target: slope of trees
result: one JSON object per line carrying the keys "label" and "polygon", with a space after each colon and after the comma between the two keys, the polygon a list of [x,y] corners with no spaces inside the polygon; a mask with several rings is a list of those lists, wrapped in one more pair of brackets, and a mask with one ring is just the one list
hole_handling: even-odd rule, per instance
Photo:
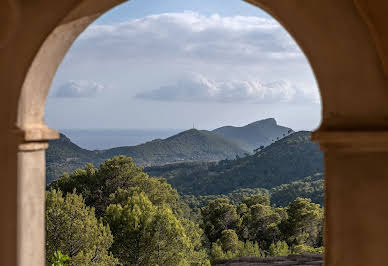
{"label": "slope of trees", "polygon": [[315,253],[322,253],[323,210],[318,204],[311,203],[311,199],[298,198],[285,208],[272,208],[268,197],[259,194],[245,199],[237,206],[230,204],[227,199],[221,198],[210,202],[208,206],[201,208],[201,212],[203,221],[201,225],[209,242],[208,246],[211,246],[210,255],[211,260],[230,258],[254,254],[254,256],[284,256],[292,253],[299,254],[306,252]]}
{"label": "slope of trees", "polygon": [[237,144],[214,133],[208,131],[202,130],[191,129],[165,139],[157,139],[137,146],[119,147],[107,150],[93,151],[83,149],[70,141],[65,135],[61,134],[60,139],[50,141],[46,155],[48,183],[65,172],[72,172],[90,162],[96,165],[98,165],[105,160],[114,156],[123,155],[132,157],[138,165],[160,165],[170,163],[188,161],[218,161],[226,158],[233,159],[237,155],[242,156],[246,151]]}
{"label": "slope of trees", "polygon": [[154,176],[163,176],[167,178],[169,183],[182,194],[204,195],[215,194],[226,194],[240,188],[261,188],[270,189],[279,185],[292,182],[300,179],[323,171],[323,159],[322,154],[316,143],[311,142],[310,137],[310,132],[301,131],[290,135],[262,149],[258,150],[255,154],[232,160],[223,160],[217,163],[202,163],[178,164],[145,168],[145,171]]}
{"label": "slope of trees", "polygon": [[312,203],[310,199],[297,198],[283,208],[274,207],[268,195],[261,190],[244,190],[230,194],[232,202],[226,197],[217,198],[206,201],[195,213],[181,199],[177,192],[164,179],[150,177],[128,157],[119,156],[105,161],[97,168],[90,164],[73,172],[62,176],[48,186],[46,211],[47,251],[47,264],[65,259],[71,265],[207,265],[219,259],[243,256],[274,256],[295,253],[312,252],[319,253],[323,251],[322,244],[323,209],[317,204]]}
{"label": "slope of trees", "polygon": [[[173,265],[208,264],[206,253],[202,247],[201,238],[203,234],[201,229],[190,220],[190,208],[180,200],[178,194],[163,179],[151,178],[143,172],[141,167],[137,167],[131,158],[123,156],[117,156],[102,163],[99,169],[90,164],[83,169],[79,169],[70,175],[64,175],[48,186],[49,192],[61,191],[67,195],[79,193],[89,208],[95,209],[96,216],[101,219],[103,225],[111,230],[113,239],[108,248],[115,258],[123,265]],[[49,250],[65,248],[61,246],[53,246],[53,242],[48,242]],[[75,260],[74,253],[68,253],[68,250],[59,250],[69,255],[71,260]],[[62,230],[63,238],[72,238],[68,231]],[[84,226],[83,222],[79,223]]]}

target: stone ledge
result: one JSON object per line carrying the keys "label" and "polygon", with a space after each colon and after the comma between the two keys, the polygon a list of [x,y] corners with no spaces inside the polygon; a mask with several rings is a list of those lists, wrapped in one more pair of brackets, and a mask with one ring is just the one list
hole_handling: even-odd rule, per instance
{"label": "stone ledge", "polygon": [[312,266],[323,265],[323,255],[307,254],[301,255],[291,255],[284,257],[271,257],[267,258],[247,257],[243,257],[226,260],[221,260],[217,261],[216,266],[230,265],[233,266],[273,266],[279,265],[288,266],[296,266],[301,265],[308,266],[308,265]]}
{"label": "stone ledge", "polygon": [[318,141],[322,149],[326,151],[328,150],[332,151],[333,150],[341,152],[388,152],[388,130],[364,131],[352,131],[340,130],[336,131],[326,130],[317,130],[311,134],[312,141]]}

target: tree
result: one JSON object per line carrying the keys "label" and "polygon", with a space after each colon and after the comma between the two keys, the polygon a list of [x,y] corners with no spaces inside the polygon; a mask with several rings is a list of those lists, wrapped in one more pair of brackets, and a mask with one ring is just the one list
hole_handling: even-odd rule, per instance
{"label": "tree", "polygon": [[50,184],[49,188],[58,189],[66,193],[71,193],[75,188],[79,194],[83,195],[86,204],[95,208],[97,217],[102,217],[106,209],[112,202],[111,194],[115,194],[113,199],[116,203],[123,199],[126,201],[128,195],[135,191],[143,191],[154,205],[168,204],[172,208],[174,212],[180,212],[181,215],[188,215],[184,205],[179,199],[178,193],[162,178],[150,178],[147,174],[143,172],[143,168],[136,166],[132,158],[123,156],[117,156],[103,162],[98,170],[91,164],[86,165],[84,169],[79,169],[70,175],[65,175]]}
{"label": "tree", "polygon": [[138,265],[188,265],[195,262],[199,263],[206,263],[205,254],[199,255],[195,249],[198,243],[194,243],[187,233],[183,224],[166,205],[154,206],[147,196],[143,192],[139,193],[134,192],[132,196],[128,198],[125,205],[117,204],[113,204],[108,207],[104,219],[110,226],[115,237],[115,241],[112,247],[112,252],[125,265],[133,264]]}
{"label": "tree", "polygon": [[67,263],[70,259],[71,258],[67,255],[62,254],[59,250],[55,252],[51,259],[52,263],[52,266],[63,266],[67,265]]}
{"label": "tree", "polygon": [[242,202],[242,203],[246,204],[246,206],[250,208],[251,206],[259,204],[269,206],[270,204],[270,200],[268,196],[263,195],[259,194],[256,194],[249,197],[244,198]]}
{"label": "tree", "polygon": [[86,206],[82,197],[78,195],[74,192],[63,197],[61,191],[52,190],[46,193],[46,209],[45,213],[46,223],[46,259],[47,263],[55,263],[52,259],[56,260],[55,253],[59,250],[70,257],[68,265],[117,265],[118,261],[108,251],[112,244],[113,238],[109,226],[104,226],[101,221],[97,220],[94,214],[94,209]]}
{"label": "tree", "polygon": [[278,227],[281,221],[281,217],[279,213],[275,209],[268,205],[262,204],[256,204],[254,205],[250,205],[249,209],[242,217],[242,222],[240,228],[240,235],[243,239],[255,242],[257,242],[262,249],[267,249],[271,243],[275,241],[280,238],[280,231]]}
{"label": "tree", "polygon": [[280,226],[280,228],[289,246],[301,245],[306,244],[310,246],[316,246],[319,241],[319,236],[321,231],[322,231],[321,227],[323,226],[323,209],[317,204],[311,203],[311,199],[303,198],[298,198],[290,204],[286,209],[287,213],[287,219],[283,220]]}
{"label": "tree", "polygon": [[230,251],[234,253],[238,251],[239,247],[239,240],[237,235],[235,231],[230,229],[222,231],[221,237],[219,240],[220,246],[221,246],[223,251],[226,252]]}
{"label": "tree", "polygon": [[201,208],[201,212],[203,219],[202,227],[210,243],[216,242],[222,235],[222,231],[229,229],[237,230],[241,222],[235,206],[229,203],[229,200],[224,198],[220,198],[210,202],[206,207]]}
{"label": "tree", "polygon": [[268,255],[272,257],[277,256],[286,256],[290,254],[291,253],[287,244],[285,241],[279,241],[275,243],[273,243],[271,244],[268,251]]}

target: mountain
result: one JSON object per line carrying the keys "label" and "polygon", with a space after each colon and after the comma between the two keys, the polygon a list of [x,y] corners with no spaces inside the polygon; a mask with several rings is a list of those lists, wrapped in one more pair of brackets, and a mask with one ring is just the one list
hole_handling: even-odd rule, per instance
{"label": "mountain", "polygon": [[71,172],[85,165],[90,162],[97,165],[106,159],[119,155],[124,155],[132,157],[137,164],[142,166],[159,165],[176,162],[189,161],[215,161],[235,158],[237,155],[242,156],[246,151],[233,142],[226,139],[211,132],[203,130],[191,129],[165,139],[157,139],[140,145],[134,146],[121,147],[105,150],[92,151],[81,148],[72,142],[65,135],[61,134],[60,139],[49,142],[49,147],[46,153],[47,171],[47,181],[50,182],[65,172]]}
{"label": "mountain", "polygon": [[233,142],[226,139],[211,132],[203,130],[191,129],[165,139],[158,139],[136,146],[123,147],[115,148],[98,152],[101,157],[106,158],[110,158],[117,155],[123,155],[134,158],[135,162],[140,165],[160,165],[174,162],[191,161],[216,161],[224,159],[231,159],[236,157],[236,155],[243,155],[245,151]]}
{"label": "mountain", "polygon": [[79,168],[84,167],[87,163],[91,162],[95,164],[99,164],[102,160],[95,152],[83,149],[71,142],[69,138],[62,134],[61,133],[59,139],[49,141],[49,147],[46,152],[46,170],[47,182],[50,183],[54,179],[66,172],[70,173]]}
{"label": "mountain", "polygon": [[323,157],[322,153],[319,149],[318,144],[311,141],[310,136],[311,132],[301,131],[292,134],[275,142],[252,155],[232,160],[223,160],[219,162],[185,163],[151,167],[148,167],[144,170],[152,176],[160,176],[165,177],[170,184],[183,194],[205,195],[218,194],[226,194],[234,190],[241,188],[262,188],[269,189],[284,184],[290,183],[299,179],[319,173],[323,172]]}
{"label": "mountain", "polygon": [[292,129],[283,126],[279,126],[274,118],[270,118],[258,121],[257,121],[242,127],[226,126],[218,128],[212,131],[214,133],[237,143],[244,149],[250,152],[257,148],[261,146],[266,146],[270,144],[276,140],[280,139],[294,132]]}

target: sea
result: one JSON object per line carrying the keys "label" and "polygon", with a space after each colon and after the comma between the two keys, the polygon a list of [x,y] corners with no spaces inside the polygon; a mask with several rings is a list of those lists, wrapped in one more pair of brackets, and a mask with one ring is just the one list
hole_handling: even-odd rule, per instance
{"label": "sea", "polygon": [[72,142],[85,149],[92,150],[100,150],[124,146],[132,146],[144,143],[156,139],[165,139],[185,130],[182,129],[59,129],[59,131],[67,136]]}

